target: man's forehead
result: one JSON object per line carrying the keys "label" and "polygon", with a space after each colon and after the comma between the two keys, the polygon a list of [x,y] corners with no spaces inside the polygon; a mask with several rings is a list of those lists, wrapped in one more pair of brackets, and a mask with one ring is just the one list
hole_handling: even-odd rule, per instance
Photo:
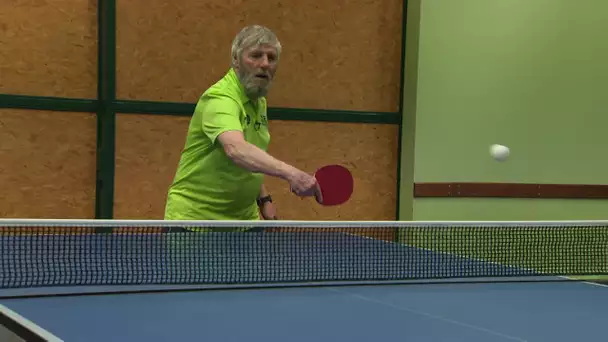
{"label": "man's forehead", "polygon": [[277,54],[277,50],[276,46],[269,44],[258,44],[249,47],[245,49],[245,51],[251,53],[251,52],[255,52],[272,53]]}

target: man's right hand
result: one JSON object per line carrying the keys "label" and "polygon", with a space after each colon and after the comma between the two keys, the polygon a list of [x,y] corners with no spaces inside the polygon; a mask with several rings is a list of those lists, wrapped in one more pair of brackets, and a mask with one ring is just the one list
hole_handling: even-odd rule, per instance
{"label": "man's right hand", "polygon": [[302,197],[311,196],[315,196],[320,203],[322,203],[322,200],[320,188],[315,177],[297,169],[293,169],[290,173],[287,179],[290,185],[292,191],[297,195]]}

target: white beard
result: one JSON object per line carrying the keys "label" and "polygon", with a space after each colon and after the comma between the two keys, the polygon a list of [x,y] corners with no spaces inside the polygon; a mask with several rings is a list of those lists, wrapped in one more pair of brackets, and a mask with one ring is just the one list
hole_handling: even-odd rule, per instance
{"label": "white beard", "polygon": [[255,74],[249,73],[243,74],[239,72],[238,74],[239,78],[245,89],[246,95],[250,97],[255,98],[266,96],[271,84],[270,80],[266,85],[259,85],[256,79]]}

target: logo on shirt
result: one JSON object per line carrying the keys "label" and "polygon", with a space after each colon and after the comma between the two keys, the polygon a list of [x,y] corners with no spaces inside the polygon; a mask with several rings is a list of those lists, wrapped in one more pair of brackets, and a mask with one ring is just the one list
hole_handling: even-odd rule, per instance
{"label": "logo on shirt", "polygon": [[[253,124],[253,128],[257,131],[260,130],[262,126],[268,126],[268,120],[266,115],[261,115],[258,121],[257,118]],[[245,120],[245,124],[248,128],[252,123],[252,119],[250,115],[246,113]]]}

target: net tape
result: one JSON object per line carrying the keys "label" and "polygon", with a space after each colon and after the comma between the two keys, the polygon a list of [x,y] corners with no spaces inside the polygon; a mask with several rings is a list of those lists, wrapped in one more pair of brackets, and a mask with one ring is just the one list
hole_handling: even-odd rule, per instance
{"label": "net tape", "polygon": [[150,221],[128,220],[0,220],[0,288],[85,285],[220,284],[227,285],[326,282],[413,281],[435,279],[465,279],[519,277],[596,275],[608,275],[608,221],[467,222],[319,221]]}

